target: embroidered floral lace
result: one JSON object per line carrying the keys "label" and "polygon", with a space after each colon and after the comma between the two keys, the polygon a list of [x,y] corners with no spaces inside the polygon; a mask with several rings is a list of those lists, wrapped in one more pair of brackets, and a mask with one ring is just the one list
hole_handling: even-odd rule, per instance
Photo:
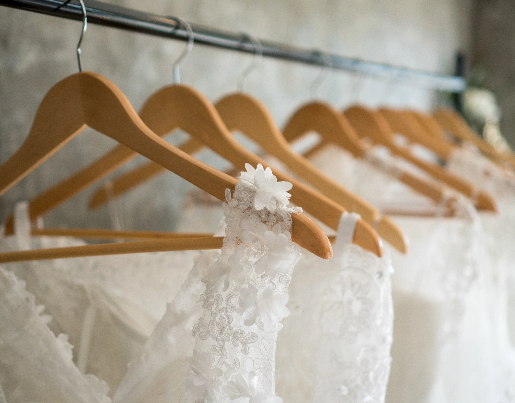
{"label": "embroidered floral lace", "polygon": [[305,253],[297,265],[290,286],[290,300],[288,304],[291,315],[283,321],[284,327],[279,334],[277,353],[277,378],[278,392],[287,402],[335,402],[354,403],[369,402],[380,403],[384,402],[391,358],[390,351],[392,336],[393,315],[390,277],[392,269],[388,258],[380,258],[351,243],[356,222],[359,216],[355,214],[345,214],[341,218],[334,248],[334,258],[326,262]]}
{"label": "embroidered floral lace", "polygon": [[[224,243],[221,251],[206,251],[199,256],[165,313],[115,389],[113,403],[209,403],[279,403],[283,401],[276,393],[276,380],[279,394],[288,402],[383,402],[390,364],[390,347],[392,339],[392,307],[390,289],[391,267],[388,260],[364,251],[351,243],[358,215],[344,215],[341,220],[333,259],[325,261],[305,252],[291,241],[291,215],[301,210],[287,207],[291,184],[278,181],[269,169],[247,167],[233,193],[227,192],[224,207]],[[109,402],[107,384],[89,375],[83,375],[72,361],[70,346],[63,335],[55,336],[48,327],[48,319],[34,303],[34,298],[13,275],[0,271],[0,297],[11,301],[16,294],[17,312],[26,312],[28,316],[19,316],[15,322],[7,320],[14,311],[9,304],[2,303],[0,336],[0,383],[9,403],[20,403],[34,400],[45,402]],[[64,386],[50,393],[40,379],[51,385],[59,385],[65,378]],[[118,339],[105,332],[106,342],[113,347]],[[54,368],[39,379],[38,368]],[[34,329],[28,336],[19,331],[22,327]],[[44,350],[40,351],[40,338],[46,343]],[[18,273],[30,273],[29,268],[19,269]],[[95,294],[92,301],[106,301]],[[77,385],[76,389],[67,386],[70,382]],[[36,282],[31,288],[39,292]],[[292,278],[294,266],[299,269]],[[76,285],[72,289],[84,292]],[[84,282],[86,290],[92,286]]]}
{"label": "embroidered floral lace", "polygon": [[219,258],[205,270],[202,280],[206,288],[200,297],[203,311],[192,330],[196,343],[180,401],[186,403],[230,402],[248,399],[253,403],[273,403],[282,401],[275,393],[275,354],[277,333],[281,327],[280,321],[289,314],[286,304],[288,300],[288,288],[294,267],[300,256],[300,249],[291,242],[291,213],[299,211],[286,208],[291,184],[278,181],[268,167],[265,171],[260,165],[256,170],[247,164],[247,172],[242,173],[233,195],[227,191],[225,210],[225,233],[224,244]]}

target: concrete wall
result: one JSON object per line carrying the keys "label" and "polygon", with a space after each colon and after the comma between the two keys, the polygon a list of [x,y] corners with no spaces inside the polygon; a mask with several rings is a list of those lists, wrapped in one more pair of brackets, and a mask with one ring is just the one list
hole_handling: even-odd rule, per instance
{"label": "concrete wall", "polygon": [[506,138],[512,147],[515,147],[515,46],[515,2],[503,0],[476,0],[473,9],[473,15],[471,55],[469,63],[476,76],[483,80],[481,84],[486,88],[493,92],[497,99],[501,112],[501,122],[500,126],[501,132]]}
{"label": "concrete wall", "polygon": [[[109,2],[159,14],[180,16],[189,21],[235,32],[246,32],[261,38],[381,62],[452,74],[456,51],[468,49],[471,0],[318,0],[217,0],[173,1],[113,0]],[[70,74],[77,72],[75,49],[80,30],[80,23],[27,12],[0,7],[0,163],[5,162],[20,146],[29,130],[38,104],[53,84]],[[83,67],[104,75],[118,85],[137,110],[151,93],[172,81],[171,64],[183,49],[184,43],[90,25],[83,47]],[[301,103],[309,100],[309,86],[320,69],[266,58],[247,80],[246,90],[266,104],[280,126]],[[0,198],[0,223],[11,212],[16,201],[31,198],[109,150],[115,142],[89,130],[72,141],[42,166]],[[320,87],[319,96],[340,108],[357,101],[373,106],[383,104],[429,109],[437,101],[433,91],[335,71]],[[174,228],[181,214],[183,197],[190,187],[174,175],[167,174],[122,198],[120,203],[127,228],[165,230]],[[194,87],[213,101],[236,88],[236,77],[251,60],[251,56],[201,46],[197,46],[181,66],[182,82]],[[89,213],[86,206],[91,189],[50,213],[45,219],[46,226],[110,226],[108,208]],[[219,167],[225,166],[220,159],[205,154],[205,160]]]}

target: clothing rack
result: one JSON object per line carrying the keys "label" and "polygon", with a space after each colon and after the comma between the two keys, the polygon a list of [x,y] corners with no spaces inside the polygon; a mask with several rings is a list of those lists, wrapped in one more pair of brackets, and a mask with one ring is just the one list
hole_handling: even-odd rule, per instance
{"label": "clothing rack", "polygon": [[[465,78],[458,76],[446,75],[386,64],[373,62],[289,46],[284,44],[261,40],[263,56],[318,66],[325,66],[334,69],[350,71],[371,76],[382,77],[389,80],[396,80],[431,89],[447,92],[458,93],[463,91],[466,86]],[[88,22],[101,25],[163,37],[186,41],[189,37],[187,31],[177,20],[172,17],[159,16],[94,0],[85,0]],[[196,24],[191,24],[194,34],[195,43],[254,54],[256,48],[246,35],[236,34],[210,28]],[[65,1],[49,0],[0,0],[0,6],[26,10],[69,19],[82,20],[81,5]]]}

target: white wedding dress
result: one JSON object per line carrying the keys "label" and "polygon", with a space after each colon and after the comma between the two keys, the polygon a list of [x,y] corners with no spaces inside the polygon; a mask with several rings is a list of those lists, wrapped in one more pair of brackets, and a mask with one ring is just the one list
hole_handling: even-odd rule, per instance
{"label": "white wedding dress", "polygon": [[[136,360],[131,363],[113,398],[113,402],[279,402],[283,400],[274,394],[276,381],[286,380],[284,388],[286,401],[301,401],[294,397],[300,387],[308,388],[311,393],[302,396],[302,401],[354,402],[369,401],[383,403],[390,359],[391,330],[390,265],[386,259],[380,259],[350,243],[357,218],[354,214],[342,217],[334,260],[324,261],[301,251],[290,239],[290,213],[297,211],[286,208],[288,183],[279,183],[261,168],[244,173],[233,195],[228,192],[225,207],[225,236],[223,250],[205,252],[198,259]],[[83,375],[72,361],[71,349],[66,336],[53,334],[33,297],[13,274],[1,269],[0,274],[0,322],[7,325],[0,327],[0,384],[9,403],[34,401],[51,402],[108,402],[107,385],[92,375]],[[277,347],[276,342],[282,319],[288,316],[290,310],[294,312]],[[299,276],[292,281],[292,270],[300,257]],[[310,359],[301,366],[297,365],[297,352]],[[310,288],[312,278],[318,279],[316,292]],[[288,304],[288,290],[293,296]]]}
{"label": "white wedding dress", "polygon": [[[136,357],[166,310],[166,306],[176,295],[199,253],[195,251],[167,252],[21,262],[5,264],[4,269],[13,273],[26,284],[27,291],[34,295],[36,304],[43,306],[48,325],[55,335],[64,334],[73,346],[73,358],[81,372],[93,374],[106,382],[111,390],[115,390],[125,373],[128,363]],[[67,237],[30,236],[30,225],[26,203],[21,203],[15,207],[14,218],[16,235],[0,238],[0,252],[33,249],[85,245],[83,240]]]}
{"label": "white wedding dress", "polygon": [[511,340],[511,344],[515,347],[515,250],[513,246],[515,241],[515,175],[512,170],[507,170],[496,164],[480,154],[476,149],[469,147],[457,149],[451,156],[448,166],[450,170],[474,182],[478,187],[492,195],[498,203],[499,214],[481,213],[480,217],[487,236],[485,240],[489,253],[492,266],[492,280],[495,286],[495,292],[498,299],[498,311],[506,318],[509,336]]}
{"label": "white wedding dress", "polygon": [[[392,288],[395,314],[391,372],[387,392],[387,403],[459,403],[514,402],[513,389],[514,385],[513,364],[503,345],[502,321],[496,311],[495,291],[491,276],[492,268],[485,246],[487,236],[474,209],[468,201],[458,196],[458,209],[456,218],[400,216],[393,218],[409,239],[409,253],[403,255],[392,249],[392,262],[396,272],[392,277]],[[399,204],[407,211],[432,211],[438,214],[440,209],[395,180],[398,167],[409,168],[407,164],[385,154],[384,150],[374,151],[364,160],[356,160],[348,152],[332,146],[315,155],[311,161],[335,180],[375,205],[386,209]],[[382,168],[378,169],[378,161],[382,161]],[[414,168],[411,173],[421,175]]]}
{"label": "white wedding dress", "polygon": [[277,390],[286,402],[311,403],[321,402],[338,403],[384,402],[391,360],[390,351],[392,340],[393,312],[390,275],[393,271],[388,257],[380,258],[351,243],[358,215],[353,213],[342,215],[333,248],[334,258],[325,261],[307,253],[303,255],[296,267],[290,286],[290,300],[288,304],[291,314],[283,320],[284,327],[279,334],[276,363]]}

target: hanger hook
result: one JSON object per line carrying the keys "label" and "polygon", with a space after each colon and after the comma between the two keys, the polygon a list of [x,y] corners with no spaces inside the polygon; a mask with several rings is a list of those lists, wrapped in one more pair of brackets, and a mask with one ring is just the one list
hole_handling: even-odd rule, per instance
{"label": "hanger hook", "polygon": [[173,84],[180,84],[180,74],[179,65],[183,60],[191,51],[193,47],[194,43],[194,34],[190,24],[182,18],[178,17],[170,17],[174,20],[184,28],[186,29],[188,37],[188,41],[186,47],[180,55],[172,65],[173,71]]}
{"label": "hanger hook", "polygon": [[254,56],[251,62],[243,72],[239,76],[237,80],[237,88],[239,92],[243,92],[245,85],[245,80],[252,71],[256,69],[259,65],[262,59],[263,51],[263,47],[259,39],[255,37],[251,36],[247,34],[242,34],[245,41],[251,42],[254,48]]}
{"label": "hanger hook", "polygon": [[312,52],[314,56],[322,60],[322,66],[319,74],[310,85],[310,98],[316,98],[318,90],[323,81],[327,78],[328,69],[332,67],[332,61],[330,55],[320,51],[316,50]]}
{"label": "hanger hook", "polygon": [[82,52],[81,46],[82,44],[83,38],[87,29],[87,17],[86,8],[83,0],[79,0],[81,5],[83,20],[83,24],[81,34],[76,49],[77,57],[79,72],[82,72],[81,54]]}

